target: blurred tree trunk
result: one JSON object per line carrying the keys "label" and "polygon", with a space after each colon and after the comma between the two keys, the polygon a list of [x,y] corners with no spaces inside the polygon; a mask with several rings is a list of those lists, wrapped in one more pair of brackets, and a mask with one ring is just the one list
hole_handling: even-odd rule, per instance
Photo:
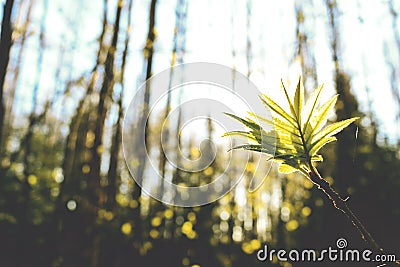
{"label": "blurred tree trunk", "polygon": [[3,127],[4,123],[5,109],[3,95],[5,87],[5,81],[7,70],[8,65],[10,57],[10,51],[12,44],[12,30],[13,32],[11,18],[14,2],[14,0],[6,0],[3,9],[3,16],[1,29],[0,52],[1,55],[0,60],[0,145],[3,146]]}
{"label": "blurred tree trunk", "polygon": [[[40,28],[39,39],[39,46],[38,57],[35,76],[35,80],[32,95],[32,101],[31,99],[32,106],[31,115],[30,113],[27,132],[22,140],[21,149],[24,153],[23,161],[24,167],[25,184],[28,188],[27,178],[30,174],[30,167],[31,161],[30,157],[31,151],[31,144],[34,132],[34,129],[39,120],[43,118],[45,114],[41,114],[42,116],[36,114],[38,94],[42,73],[43,61],[43,57],[45,50],[45,30],[48,7],[48,0],[43,0],[43,12],[41,16]],[[44,107],[44,111],[47,111],[49,103]],[[24,191],[24,195],[25,197],[29,194]]]}
{"label": "blurred tree trunk", "polygon": [[115,207],[115,198],[117,190],[117,187],[119,183],[117,170],[119,159],[119,155],[121,144],[122,132],[122,128],[121,126],[123,118],[124,111],[122,103],[124,94],[124,87],[125,70],[130,41],[131,19],[133,0],[130,0],[128,6],[128,10],[127,14],[128,18],[126,31],[125,35],[124,50],[122,56],[122,63],[120,69],[120,80],[121,90],[117,104],[118,106],[118,115],[114,133],[112,140],[112,145],[110,153],[110,161],[108,175],[107,199],[107,203],[106,208],[110,210]]}
{"label": "blurred tree trunk", "polygon": [[[393,0],[388,1],[389,9],[392,19],[392,29],[394,36],[395,41],[398,54],[398,59],[397,64],[394,64],[391,59],[389,49],[387,45],[385,45],[384,53],[388,65],[389,65],[391,73],[390,81],[391,85],[392,94],[395,99],[398,109],[400,108],[400,93],[398,83],[399,85],[400,79],[400,34],[398,24],[398,11],[396,11]],[[397,116],[397,120],[400,121],[400,110],[399,110]]]}
{"label": "blurred tree trunk", "polygon": [[44,108],[44,110],[40,115],[36,114],[37,102],[37,96],[40,85],[40,81],[42,73],[43,55],[45,51],[45,44],[44,40],[45,32],[45,24],[47,16],[48,6],[47,0],[43,1],[43,12],[41,16],[39,38],[39,47],[37,64],[35,76],[35,81],[33,86],[32,99],[32,109],[28,121],[28,127],[26,133],[21,139],[20,149],[19,153],[23,155],[22,159],[24,179],[21,185],[21,204],[19,218],[22,234],[21,232],[20,248],[23,255],[27,255],[29,253],[29,249],[23,239],[29,238],[30,234],[28,228],[31,222],[30,206],[31,204],[31,186],[29,182],[30,175],[33,175],[31,166],[34,160],[31,154],[32,152],[32,142],[36,125],[43,119],[49,107],[48,103]]}
{"label": "blurred tree trunk", "polygon": [[[93,224],[93,215],[94,211],[85,204],[86,200],[82,197],[85,186],[83,179],[85,175],[86,169],[85,161],[90,158],[88,151],[92,135],[88,135],[88,126],[93,108],[92,97],[94,90],[100,71],[100,67],[104,64],[103,60],[105,52],[105,39],[107,28],[108,2],[104,0],[101,31],[98,40],[98,49],[96,57],[96,62],[91,71],[90,79],[85,93],[79,102],[69,125],[69,133],[66,139],[62,166],[64,179],[60,185],[60,193],[57,200],[56,209],[57,217],[59,218],[57,226],[59,235],[58,239],[58,252],[62,260],[61,266],[78,266],[84,264],[89,265],[90,260],[84,258],[84,249],[88,249],[90,240],[86,240],[86,226]],[[72,200],[77,202],[77,210],[71,211],[67,209],[66,204]],[[91,218],[86,218],[89,212]]]}
{"label": "blurred tree trunk", "polygon": [[[120,156],[122,132],[122,125],[124,112],[123,105],[123,101],[125,86],[124,82],[125,74],[125,70],[129,48],[131,26],[131,17],[133,1],[129,0],[126,14],[127,16],[127,23],[125,32],[124,49],[122,53],[122,62],[119,68],[120,76],[116,82],[120,84],[121,90],[116,104],[117,106],[117,120],[115,123],[112,137],[110,153],[110,159],[108,171],[108,179],[106,191],[106,201],[104,206],[107,211],[112,212],[113,216],[120,216],[121,210],[116,201],[116,196],[121,182],[120,175],[118,171],[118,167],[121,162],[120,160]],[[101,230],[101,234],[102,238],[101,243],[101,248],[99,256],[99,266],[119,266],[120,263],[116,263],[116,258],[118,262],[125,260],[121,256],[120,246],[115,246],[115,242],[121,242],[120,236],[103,234],[103,229],[106,231],[110,231],[109,226],[114,226],[114,224],[106,225]]]}
{"label": "blurred tree trunk", "polygon": [[316,67],[315,57],[313,51],[309,48],[308,33],[305,24],[306,16],[304,12],[304,9],[301,3],[295,3],[296,25],[296,36],[297,46],[295,50],[294,60],[298,60],[300,64],[302,73],[302,81],[305,86],[311,88],[316,88],[318,85],[318,81]]}
{"label": "blurred tree trunk", "polygon": [[[358,103],[351,91],[350,76],[341,69],[340,54],[340,44],[339,31],[337,19],[339,13],[336,0],[326,0],[326,4],[329,22],[329,28],[331,35],[331,45],[332,59],[334,63],[334,77],[336,90],[339,96],[336,106],[336,113],[338,121],[359,115],[358,110]],[[335,182],[335,186],[340,194],[346,194],[349,185],[353,184],[357,175],[353,164],[353,160],[355,144],[355,138],[354,133],[357,126],[355,125],[350,125],[348,129],[339,135],[340,141],[336,145],[336,167],[334,172]]]}
{"label": "blurred tree trunk", "polygon": [[[147,120],[147,116],[149,112],[150,92],[151,83],[146,83],[144,95],[142,109],[138,112],[142,113],[140,114],[138,127],[139,131],[137,140],[139,140],[137,146],[138,151],[139,149],[139,159],[140,163],[138,167],[137,174],[137,178],[140,182],[143,178],[143,175],[146,163],[146,152],[145,150],[150,148],[148,135],[149,125]],[[154,44],[156,36],[155,33],[155,26],[156,6],[157,0],[152,0],[150,6],[148,32],[146,41],[146,45],[144,49],[145,65],[145,79],[147,80],[151,77],[152,73],[152,69],[154,49]],[[145,140],[145,147],[143,147],[143,144],[140,144],[141,140]]]}
{"label": "blurred tree trunk", "polygon": [[[6,152],[8,145],[7,141],[11,131],[12,131],[13,119],[13,114],[12,110],[13,110],[15,94],[16,90],[21,67],[22,67],[22,61],[24,53],[25,48],[25,44],[28,34],[28,29],[30,24],[30,20],[32,8],[34,4],[34,0],[31,0],[29,3],[25,19],[21,27],[22,35],[20,40],[18,53],[16,57],[16,61],[14,69],[13,78],[10,85],[9,94],[7,101],[5,103],[5,111],[4,116],[6,118],[4,123],[5,127],[3,131],[3,144],[0,149]],[[19,6],[20,10],[22,9],[22,5]]]}
{"label": "blurred tree trunk", "polygon": [[[200,263],[200,266],[217,266],[218,264],[216,257],[211,255],[215,255],[215,248],[209,244],[214,234],[212,227],[216,220],[216,216],[213,216],[213,209],[218,205],[218,201],[213,203],[209,203],[200,207],[196,214],[197,221],[195,225],[196,232],[198,237],[193,245],[194,251],[194,255],[193,260]],[[200,166],[206,166],[212,170],[211,174],[207,174],[204,172],[200,172],[201,182],[199,181],[193,186],[199,186],[199,184],[209,184],[212,182],[213,176],[218,170],[220,168],[218,160],[216,157],[217,153],[216,149],[213,145],[214,141],[214,128],[211,117],[207,116],[207,121],[206,128],[208,136],[207,137],[208,139],[203,141],[204,145],[202,148],[200,160],[201,161]]]}
{"label": "blurred tree trunk", "polygon": [[[338,121],[361,115],[358,110],[358,102],[351,90],[351,77],[343,70],[341,58],[340,40],[339,17],[340,12],[336,0],[326,0],[326,5],[328,17],[332,58],[334,65],[334,78],[336,91],[339,97],[335,107],[336,111],[336,120]],[[356,134],[357,128],[357,124],[352,124],[344,131],[337,136],[339,141],[335,143],[334,152],[334,167],[331,174],[334,179],[334,187],[341,197],[346,198],[350,193],[351,188],[356,188],[357,186],[359,175],[355,160],[357,149],[356,145],[358,141]],[[342,218],[332,219],[324,219],[324,229],[333,229],[327,235],[327,240],[333,240],[339,236],[346,234],[353,239],[352,242],[361,242],[361,241],[352,225]],[[324,218],[336,216],[337,211],[328,203],[326,203],[322,212],[325,213]],[[351,206],[351,201],[347,203]]]}
{"label": "blurred tree trunk", "polygon": [[[161,176],[165,178],[167,156],[164,151],[170,149],[170,142],[169,144],[171,125],[172,121],[168,121],[168,116],[170,112],[171,108],[171,90],[172,82],[174,78],[173,68],[178,61],[178,64],[182,63],[184,51],[185,42],[186,26],[186,21],[187,5],[186,0],[178,0],[176,5],[175,12],[176,17],[173,38],[173,47],[171,57],[169,81],[167,96],[167,100],[162,118],[163,127],[160,132],[161,135],[159,147],[159,171]],[[164,182],[162,179],[159,191],[161,197],[163,196],[164,186]]]}
{"label": "blurred tree trunk", "polygon": [[393,0],[389,0],[388,3],[389,9],[392,19],[392,30],[394,35],[397,51],[398,49],[398,63],[400,67],[400,34],[398,24],[398,11],[396,11],[396,8]]}
{"label": "blurred tree trunk", "polygon": [[113,32],[111,44],[108,49],[106,59],[104,64],[105,68],[102,85],[99,96],[99,102],[97,108],[96,119],[90,128],[88,133],[92,133],[94,136],[93,144],[90,150],[91,154],[91,158],[89,162],[90,170],[88,174],[88,180],[87,195],[91,204],[96,206],[104,202],[100,186],[100,179],[101,175],[100,170],[102,154],[104,150],[103,142],[104,126],[107,115],[110,107],[111,97],[115,83],[114,78],[114,63],[119,33],[121,13],[123,5],[123,1],[119,0],[116,12]]}
{"label": "blurred tree trunk", "polygon": [[[180,165],[182,160],[182,152],[183,154],[182,146],[183,146],[181,137],[179,133],[182,126],[182,116],[183,116],[181,107],[178,111],[178,116],[176,130],[175,130],[177,138],[177,142],[176,146],[178,149],[177,148],[176,165],[173,174],[173,178],[172,182],[175,184],[179,184],[179,183],[183,182],[181,167]],[[177,202],[180,198],[177,191],[175,196],[174,194],[175,201],[173,202]],[[179,100],[179,104],[181,100],[181,93],[180,91]],[[175,212],[174,217],[175,218],[177,214]]]}
{"label": "blurred tree trunk", "polygon": [[[64,176],[67,183],[68,183],[70,177],[72,179],[71,173],[73,169],[73,165],[74,159],[77,159],[80,152],[76,150],[77,132],[83,115],[88,108],[89,102],[94,89],[95,84],[99,74],[99,67],[103,64],[102,60],[105,48],[104,49],[105,36],[107,28],[107,15],[108,13],[107,0],[104,0],[104,3],[101,33],[98,38],[98,49],[96,58],[96,62],[94,66],[91,71],[91,76],[89,84],[83,97],[79,102],[74,115],[71,120],[69,127],[69,133],[67,137],[64,155],[63,168]],[[63,191],[61,189],[61,194]]]}
{"label": "blurred tree trunk", "polygon": [[114,64],[117,45],[119,35],[121,14],[123,4],[123,0],[118,0],[113,28],[111,44],[107,51],[107,55],[104,65],[105,71],[104,71],[102,84],[99,95],[99,101],[96,110],[96,119],[92,122],[89,123],[89,127],[87,135],[93,135],[93,144],[90,149],[90,159],[88,162],[89,170],[87,177],[86,197],[87,197],[93,218],[89,218],[88,231],[92,244],[88,251],[90,258],[91,266],[98,266],[99,262],[98,262],[100,238],[98,229],[92,225],[94,222],[97,215],[97,209],[103,205],[106,199],[102,188],[100,184],[101,176],[101,162],[104,149],[103,140],[105,122],[111,103],[111,97],[113,93],[113,88],[115,83]]}
{"label": "blurred tree trunk", "polygon": [[[44,118],[45,113],[40,114],[41,115],[36,114],[37,102],[37,97],[42,71],[43,56],[45,48],[44,36],[45,34],[45,23],[47,15],[47,10],[48,4],[47,0],[43,1],[44,7],[43,12],[41,18],[39,38],[39,48],[37,65],[35,77],[35,80],[32,97],[32,110],[28,120],[28,126],[27,131],[22,139],[20,146],[20,153],[23,153],[23,158],[22,160],[24,168],[24,171],[23,171],[25,179],[22,183],[22,206],[21,211],[23,211],[25,215],[29,217],[27,213],[28,208],[30,191],[31,187],[28,180],[29,175],[31,175],[31,165],[33,160],[31,157],[32,141],[34,133],[34,129],[38,122]],[[48,104],[44,107],[44,111],[46,112],[49,107]]]}
{"label": "blurred tree trunk", "polygon": [[[137,253],[140,247],[142,239],[148,234],[142,231],[143,223],[140,212],[141,210],[141,197],[142,191],[139,185],[143,179],[145,167],[147,160],[146,150],[150,149],[148,134],[149,134],[149,124],[147,117],[150,109],[149,105],[150,101],[150,83],[146,83],[145,92],[144,92],[142,109],[138,111],[140,115],[137,128],[139,132],[135,133],[137,137],[135,146],[138,152],[138,159],[139,165],[134,174],[135,179],[140,182],[135,184],[132,194],[132,198],[139,203],[132,213],[132,218],[137,235],[140,238],[136,238],[134,242],[134,247]],[[156,13],[156,8],[157,0],[151,0],[150,6],[148,32],[147,34],[146,45],[144,49],[145,67],[145,77],[147,81],[152,76],[152,69],[154,49],[154,44],[156,37],[155,31]],[[145,144],[140,143],[145,139]]]}
{"label": "blurred tree trunk", "polygon": [[[371,125],[370,126],[372,133],[369,142],[370,145],[373,149],[373,154],[377,146],[376,140],[377,136],[377,131],[378,129],[375,117],[373,113],[373,100],[371,94],[371,89],[368,82],[369,72],[367,61],[368,57],[366,54],[365,48],[362,51],[362,73],[365,84],[364,88],[368,107],[367,114],[370,120]],[[363,14],[362,15],[361,3],[360,1],[357,2],[358,16],[360,31],[364,33],[367,29],[367,31],[370,29],[365,28]],[[385,48],[384,54],[386,50]],[[400,105],[400,100],[399,103]]]}

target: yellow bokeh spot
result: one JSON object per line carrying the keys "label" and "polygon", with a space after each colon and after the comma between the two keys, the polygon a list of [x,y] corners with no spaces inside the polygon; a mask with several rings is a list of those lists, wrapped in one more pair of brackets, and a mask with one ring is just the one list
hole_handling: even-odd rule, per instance
{"label": "yellow bokeh spot", "polygon": [[256,165],[252,162],[248,162],[246,166],[246,170],[251,173],[255,173],[256,167]]}
{"label": "yellow bokeh spot", "polygon": [[159,231],[155,230],[157,229],[152,229],[149,234],[151,238],[155,239],[159,237],[160,234]]}
{"label": "yellow bokeh spot", "polygon": [[199,267],[201,266],[197,264],[193,264],[195,265],[192,265],[192,267]]}
{"label": "yellow bokeh spot", "polygon": [[325,180],[331,185],[333,185],[334,181],[334,179],[333,178],[328,176],[329,177],[324,177]]}
{"label": "yellow bokeh spot", "polygon": [[144,243],[143,246],[146,250],[148,250],[152,248],[153,246],[151,242],[148,241]]}
{"label": "yellow bokeh spot", "polygon": [[230,243],[229,242],[230,240],[228,235],[224,235],[220,238],[220,242],[224,244]]}
{"label": "yellow bokeh spot", "polygon": [[192,239],[196,238],[197,236],[196,232],[192,230],[193,231],[191,231],[186,234],[187,238]]}
{"label": "yellow bokeh spot", "polygon": [[139,207],[138,206],[138,201],[134,200],[131,200],[129,203],[129,207],[134,209],[135,208]]}
{"label": "yellow bokeh spot", "polygon": [[188,220],[192,222],[195,222],[196,220],[196,214],[193,212],[189,212],[187,216]]}
{"label": "yellow bokeh spot", "polygon": [[158,31],[157,31],[156,27],[153,27],[153,33],[156,37],[158,35]]}
{"label": "yellow bokeh spot", "polygon": [[82,173],[86,174],[90,172],[90,166],[88,164],[84,164],[82,168]]}
{"label": "yellow bokeh spot", "polygon": [[182,261],[182,265],[185,266],[189,266],[190,261],[189,258],[183,258]]}
{"label": "yellow bokeh spot", "polygon": [[148,241],[144,243],[142,247],[140,247],[139,252],[141,255],[145,255],[147,252],[148,251],[152,248],[152,246],[151,242]]}
{"label": "yellow bokeh spot", "polygon": [[112,212],[108,211],[106,212],[105,212],[103,216],[105,220],[110,221],[114,218],[114,216]]}
{"label": "yellow bokeh spot", "polygon": [[295,231],[299,226],[299,224],[297,220],[291,220],[285,224],[287,225],[285,226],[287,231]]}
{"label": "yellow bokeh spot", "polygon": [[129,202],[126,196],[125,196],[121,194],[117,194],[116,196],[116,200],[118,204],[124,207],[128,206]]}
{"label": "yellow bokeh spot", "polygon": [[303,207],[301,211],[301,213],[304,217],[308,217],[311,213],[311,208],[306,206],[307,207]]}
{"label": "yellow bokeh spot", "polygon": [[182,233],[187,234],[192,231],[192,227],[193,227],[192,223],[189,221],[185,221],[187,222],[183,223],[182,228]]}
{"label": "yellow bokeh spot", "polygon": [[130,162],[132,167],[135,168],[136,168],[140,165],[140,161],[136,158],[133,158]]}
{"label": "yellow bokeh spot", "polygon": [[99,209],[101,210],[97,210],[99,211],[97,212],[99,217],[104,217],[104,216],[106,212],[106,210],[104,209]]}
{"label": "yellow bokeh spot", "polygon": [[250,244],[253,250],[256,250],[260,248],[261,246],[261,242],[259,240],[255,239],[254,239],[250,241]]}
{"label": "yellow bokeh spot", "polygon": [[183,266],[187,266],[191,263],[190,262],[189,258],[186,257],[182,259],[182,264]]}
{"label": "yellow bokeh spot", "polygon": [[139,250],[140,255],[144,256],[147,252],[148,251],[144,248],[142,246]]}
{"label": "yellow bokeh spot", "polygon": [[158,216],[154,217],[151,221],[151,225],[154,227],[157,227],[161,225],[162,219],[159,217]]}
{"label": "yellow bokeh spot", "polygon": [[190,155],[195,159],[199,158],[201,154],[200,150],[196,147],[192,147],[190,150]]}
{"label": "yellow bokeh spot", "polygon": [[98,146],[98,147],[96,151],[98,155],[101,155],[104,151],[104,147],[105,146],[102,145]]}
{"label": "yellow bokeh spot", "polygon": [[309,180],[308,179],[304,179],[304,187],[308,189],[311,189],[313,187],[313,183]]}
{"label": "yellow bokeh spot", "polygon": [[241,247],[242,247],[242,250],[247,254],[252,254],[254,251],[250,243],[246,242],[244,242]]}
{"label": "yellow bokeh spot", "polygon": [[304,191],[303,194],[304,198],[307,199],[311,198],[311,192],[309,191]]}
{"label": "yellow bokeh spot", "polygon": [[121,227],[121,232],[126,235],[129,235],[131,233],[132,229],[132,225],[128,222],[126,223],[124,223]]}
{"label": "yellow bokeh spot", "polygon": [[213,168],[210,166],[208,167],[204,170],[204,174],[207,176],[211,176],[214,172]]}
{"label": "yellow bokeh spot", "polygon": [[37,176],[33,175],[29,175],[27,180],[30,185],[32,185],[32,186],[37,184]]}
{"label": "yellow bokeh spot", "polygon": [[173,215],[173,211],[170,209],[168,209],[164,211],[164,217],[167,219],[172,219]]}
{"label": "yellow bokeh spot", "polygon": [[276,255],[277,254],[273,254],[271,263],[275,263],[274,264],[278,263],[278,259]]}

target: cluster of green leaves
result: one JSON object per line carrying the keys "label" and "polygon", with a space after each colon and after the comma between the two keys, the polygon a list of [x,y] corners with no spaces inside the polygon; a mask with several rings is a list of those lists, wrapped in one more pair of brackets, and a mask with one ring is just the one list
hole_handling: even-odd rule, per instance
{"label": "cluster of green leaves", "polygon": [[[336,140],[335,135],[359,118],[357,117],[348,119],[326,126],[329,117],[333,111],[339,95],[334,96],[325,103],[319,106],[319,101],[321,97],[323,89],[323,85],[316,88],[311,94],[307,101],[304,100],[304,89],[300,77],[292,100],[282,81],[282,87],[288,103],[289,110],[286,109],[279,105],[267,95],[263,94],[260,98],[264,105],[272,111],[272,119],[264,118],[256,114],[249,112],[249,117],[241,118],[233,114],[225,113],[243,124],[251,130],[247,131],[233,131],[225,133],[224,136],[241,136],[249,139],[253,142],[237,146],[231,149],[242,149],[269,154],[271,159],[280,163],[279,171],[285,173],[290,173],[296,170],[308,175],[312,162],[322,161],[323,157],[318,152],[326,144]],[[260,125],[260,121],[272,126],[273,130],[269,131],[264,130]]]}

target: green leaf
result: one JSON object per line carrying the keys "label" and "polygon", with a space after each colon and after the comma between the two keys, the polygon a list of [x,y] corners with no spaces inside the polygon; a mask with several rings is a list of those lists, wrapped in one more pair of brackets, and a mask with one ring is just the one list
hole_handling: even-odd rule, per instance
{"label": "green leaf", "polygon": [[261,126],[260,126],[254,122],[249,120],[243,119],[233,114],[227,113],[223,113],[237,120],[249,128],[253,129],[254,130],[260,130],[261,128]]}
{"label": "green leaf", "polygon": [[334,108],[337,101],[339,95],[335,95],[325,103],[322,107],[318,109],[315,116],[316,118],[314,129],[315,132],[320,131],[322,127],[326,124],[329,117],[330,113],[334,111]]}
{"label": "green leaf", "polygon": [[283,89],[284,92],[288,103],[292,114],[294,117],[295,125],[293,126],[297,126],[298,124],[298,118],[294,107],[287,91],[283,82],[283,80],[281,80],[281,82]]}
{"label": "green leaf", "polygon": [[301,114],[303,106],[304,92],[304,88],[301,82],[301,78],[299,77],[298,83],[296,89],[294,99],[294,107],[296,115],[300,122],[301,122]]}
{"label": "green leaf", "polygon": [[322,155],[315,155],[311,157],[312,161],[321,162],[323,161],[323,159]]}
{"label": "green leaf", "polygon": [[320,108],[318,104],[322,93],[323,86],[316,88],[312,93],[304,105],[304,90],[300,78],[299,80],[292,100],[282,81],[283,90],[291,112],[287,111],[266,95],[259,96],[266,107],[272,111],[272,119],[263,118],[258,115],[253,113],[249,113],[250,116],[269,125],[274,126],[274,131],[267,132],[259,125],[249,118],[243,119],[231,114],[227,114],[251,129],[250,131],[232,131],[223,136],[233,135],[237,135],[245,137],[256,142],[258,144],[246,144],[238,146],[232,149],[243,149],[265,153],[272,155],[272,160],[276,161],[280,163],[279,172],[289,173],[298,170],[306,176],[312,162],[319,162],[323,160],[322,156],[317,154],[322,147],[327,144],[336,140],[335,135],[359,118],[352,118],[338,122],[325,126],[338,98],[338,95],[333,96],[325,103]]}
{"label": "green leaf", "polygon": [[272,147],[268,148],[260,145],[252,144],[243,144],[245,145],[240,145],[232,148],[229,150],[239,149],[243,149],[253,151],[260,152],[268,154],[272,154],[275,152],[274,147]]}
{"label": "green leaf", "polygon": [[301,137],[297,127],[292,126],[292,124],[287,123],[283,121],[278,118],[274,118],[271,120],[264,118],[255,114],[251,112],[248,112],[249,115],[258,119],[259,120],[264,122],[274,127],[276,131],[288,133],[298,137]]}
{"label": "green leaf", "polygon": [[292,173],[298,170],[296,169],[298,168],[295,168],[287,164],[283,163],[281,164],[280,165],[278,169],[279,172],[286,174]]}
{"label": "green leaf", "polygon": [[260,97],[261,101],[272,111],[278,115],[283,119],[285,120],[293,126],[296,127],[296,122],[294,118],[292,117],[282,108],[266,95],[262,95],[262,97]]}
{"label": "green leaf", "polygon": [[243,137],[248,138],[254,141],[258,141],[257,140],[251,133],[243,131],[230,131],[232,132],[227,132],[222,135],[222,137],[233,136],[239,136]]}
{"label": "green leaf", "polygon": [[356,117],[348,119],[338,122],[337,122],[326,127],[315,135],[312,139],[312,147],[322,139],[330,137],[340,132],[341,131],[353,122],[358,119],[359,119],[359,117]]}
{"label": "green leaf", "polygon": [[326,137],[328,138],[323,138],[318,141],[318,142],[314,144],[310,150],[309,154],[312,156],[316,155],[317,152],[325,145],[329,143],[337,140],[336,137]]}
{"label": "green leaf", "polygon": [[305,125],[302,125],[304,128],[303,132],[306,133],[309,128],[311,128],[311,125],[309,124],[314,111],[316,109],[318,102],[319,98],[324,87],[324,85],[320,85],[322,86],[317,87],[311,94],[306,103],[303,109],[302,115],[300,116],[305,117],[307,117],[307,120],[303,124]]}

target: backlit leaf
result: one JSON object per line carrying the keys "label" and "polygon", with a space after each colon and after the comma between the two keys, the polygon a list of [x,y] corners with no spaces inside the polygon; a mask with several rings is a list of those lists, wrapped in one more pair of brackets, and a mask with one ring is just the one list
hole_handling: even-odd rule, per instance
{"label": "backlit leaf", "polygon": [[301,114],[303,106],[304,92],[304,88],[301,81],[301,79],[299,76],[299,80],[296,89],[294,99],[294,107],[297,118],[301,121]]}
{"label": "backlit leaf", "polygon": [[271,159],[280,163],[279,172],[288,173],[298,170],[307,176],[312,162],[319,162],[323,160],[322,156],[316,153],[325,145],[336,140],[334,136],[359,118],[352,118],[334,123],[328,126],[326,124],[330,115],[334,110],[338,95],[333,96],[325,103],[321,106],[317,105],[322,94],[323,86],[320,86],[313,91],[304,105],[304,90],[300,78],[299,80],[292,100],[282,81],[282,87],[291,112],[287,111],[266,95],[262,95],[260,98],[266,107],[272,111],[273,119],[267,119],[253,113],[249,113],[250,116],[269,125],[274,127],[275,130],[267,132],[259,125],[250,118],[243,119],[231,114],[228,115],[239,121],[251,130],[249,131],[235,131],[227,133],[224,136],[236,135],[246,137],[258,144],[245,144],[231,149],[244,149],[268,154],[272,156]]}
{"label": "backlit leaf", "polygon": [[285,120],[293,126],[296,126],[296,123],[295,118],[294,118],[291,116],[282,108],[266,95],[262,95],[260,98],[264,104],[265,105],[271,109],[271,111],[277,115],[278,115],[283,119]]}
{"label": "backlit leaf", "polygon": [[291,166],[284,163],[280,164],[280,165],[278,169],[279,172],[286,174],[292,173],[296,171],[297,169]]}

